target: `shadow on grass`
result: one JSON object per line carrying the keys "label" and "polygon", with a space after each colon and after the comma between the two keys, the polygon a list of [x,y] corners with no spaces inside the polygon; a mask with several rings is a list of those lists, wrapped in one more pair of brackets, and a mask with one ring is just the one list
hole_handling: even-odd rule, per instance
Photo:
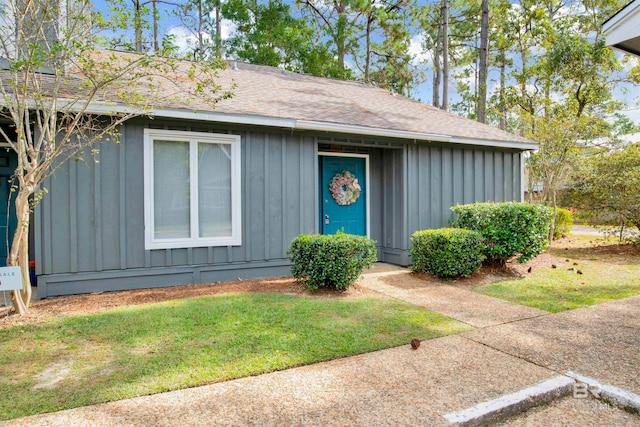
{"label": "shadow on grass", "polygon": [[[351,300],[332,300],[273,294],[237,294],[185,299],[138,307],[123,308],[99,314],[71,317],[42,324],[0,330],[0,418],[6,419],[222,381],[380,349],[408,343],[413,338],[427,339],[468,330],[468,326],[447,317],[396,301],[373,298],[359,298]],[[53,365],[58,371],[48,372]]]}

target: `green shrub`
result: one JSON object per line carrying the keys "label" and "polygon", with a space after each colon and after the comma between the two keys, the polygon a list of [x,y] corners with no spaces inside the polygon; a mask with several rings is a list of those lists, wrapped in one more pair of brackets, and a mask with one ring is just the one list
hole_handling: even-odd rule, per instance
{"label": "green shrub", "polygon": [[514,255],[519,254],[518,262],[523,263],[541,253],[548,244],[548,237],[551,221],[552,210],[546,206],[512,202],[508,203],[479,203],[455,206],[451,208],[457,217],[451,224],[456,227],[479,231],[484,238],[485,254],[490,261],[502,263]]}
{"label": "green shrub", "polygon": [[554,230],[554,239],[558,239],[567,235],[571,230],[573,222],[573,217],[572,212],[568,210],[563,208],[556,208],[556,214]]}
{"label": "green shrub", "polygon": [[359,277],[365,267],[370,267],[376,260],[377,252],[375,246],[375,242],[365,237],[346,234],[338,232],[334,235],[300,235],[291,242],[287,254],[292,263],[291,270],[297,281],[312,290],[322,287],[327,287],[345,291]]}
{"label": "green shrub", "polygon": [[411,255],[413,263],[412,270],[416,272],[429,272],[439,277],[468,277],[480,268],[485,257],[483,253],[483,238],[479,232],[456,228],[443,228],[441,229],[416,231],[411,238]]}

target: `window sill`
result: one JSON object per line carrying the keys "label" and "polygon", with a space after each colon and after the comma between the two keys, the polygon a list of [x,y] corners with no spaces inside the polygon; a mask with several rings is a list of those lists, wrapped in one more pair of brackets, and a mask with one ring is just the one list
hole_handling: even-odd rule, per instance
{"label": "window sill", "polygon": [[145,245],[145,250],[168,249],[180,249],[184,248],[209,247],[242,246],[242,241],[238,238],[219,238],[220,239],[184,240],[161,240],[149,242]]}

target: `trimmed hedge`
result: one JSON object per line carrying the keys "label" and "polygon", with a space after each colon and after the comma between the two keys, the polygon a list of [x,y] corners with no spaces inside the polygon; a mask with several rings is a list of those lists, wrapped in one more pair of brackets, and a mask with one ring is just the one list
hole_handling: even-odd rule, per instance
{"label": "trimmed hedge", "polygon": [[485,257],[483,253],[483,239],[481,234],[475,231],[456,228],[444,228],[440,229],[416,231],[411,238],[411,255],[413,263],[412,270],[417,273],[426,271],[438,277],[468,277],[480,268]]}
{"label": "trimmed hedge", "polygon": [[523,263],[541,253],[547,246],[552,214],[552,210],[546,206],[523,203],[511,203],[479,203],[455,206],[450,209],[458,216],[452,223],[453,226],[477,231],[481,233],[484,239],[485,249],[485,254],[490,261],[503,263],[512,256],[519,254],[518,262]]}
{"label": "trimmed hedge", "polygon": [[567,235],[571,230],[573,223],[573,217],[572,213],[568,210],[563,208],[556,208],[556,216],[554,228],[554,239],[558,239]]}
{"label": "trimmed hedge", "polygon": [[365,237],[346,234],[339,232],[334,235],[300,235],[291,242],[287,254],[292,263],[291,270],[294,277],[307,288],[314,290],[320,287],[327,287],[339,290],[345,290],[352,285],[362,272],[364,268],[368,268],[377,258],[376,242]]}

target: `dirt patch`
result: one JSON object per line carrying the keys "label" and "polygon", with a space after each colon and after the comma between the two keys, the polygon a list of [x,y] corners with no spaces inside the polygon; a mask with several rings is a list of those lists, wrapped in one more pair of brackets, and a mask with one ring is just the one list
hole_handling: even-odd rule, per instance
{"label": "dirt patch", "polygon": [[562,257],[565,253],[569,256],[571,255],[587,259],[592,259],[596,260],[600,257],[606,258],[608,262],[617,263],[633,263],[635,264],[640,262],[640,246],[638,245],[629,243],[625,244],[619,244],[616,239],[597,239],[590,240],[565,238],[555,242],[551,252],[557,256]]}
{"label": "dirt patch", "polygon": [[[415,274],[422,279],[425,287],[433,285],[444,284],[459,286],[465,288],[472,288],[500,281],[523,278],[537,270],[552,268],[554,264],[558,269],[568,263],[564,260],[552,255],[548,253],[544,253],[525,263],[521,264],[514,258],[510,260],[503,266],[499,266],[485,265],[477,272],[467,278],[451,279],[442,279],[434,276],[428,273]],[[402,277],[396,277],[390,276],[385,278],[385,281],[394,286],[405,288],[416,285],[407,284],[403,284]]]}
{"label": "dirt patch", "polygon": [[34,302],[27,314],[20,316],[13,314],[0,316],[0,329],[21,325],[32,324],[42,322],[53,317],[63,317],[82,314],[100,313],[117,307],[133,305],[149,304],[179,299],[202,296],[239,293],[278,293],[290,295],[302,295],[323,298],[346,298],[358,296],[370,292],[356,284],[346,291],[341,292],[324,289],[311,291],[296,283],[293,278],[272,278],[266,279],[247,280],[158,288],[76,295],[50,298]]}
{"label": "dirt patch", "polygon": [[620,245],[616,244],[609,244],[605,245],[597,245],[599,246],[577,248],[581,253],[588,254],[606,255],[623,256],[634,256],[636,257],[640,256],[640,247],[633,244],[624,244]]}
{"label": "dirt patch", "polygon": [[51,389],[59,382],[65,379],[71,371],[71,361],[52,363],[48,368],[33,377],[37,380],[37,384],[33,386],[33,389]]}

